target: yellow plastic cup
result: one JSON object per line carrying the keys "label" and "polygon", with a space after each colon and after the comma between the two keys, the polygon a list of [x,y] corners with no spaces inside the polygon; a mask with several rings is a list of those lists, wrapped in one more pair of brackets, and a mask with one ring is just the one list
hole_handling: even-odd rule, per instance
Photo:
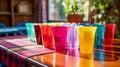
{"label": "yellow plastic cup", "polygon": [[86,54],[91,53],[92,53],[92,52],[94,45],[95,34],[97,27],[90,26],[80,27],[78,25],[77,29],[78,31],[78,35],[80,47],[80,53],[88,53]]}

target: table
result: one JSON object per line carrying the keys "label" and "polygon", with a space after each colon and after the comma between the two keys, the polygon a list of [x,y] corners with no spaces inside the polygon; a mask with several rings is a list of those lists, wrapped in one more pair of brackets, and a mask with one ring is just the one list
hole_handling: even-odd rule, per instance
{"label": "table", "polygon": [[[33,67],[31,66],[36,67],[48,67],[46,66],[51,67],[120,67],[120,52],[116,50],[117,51],[106,51],[95,49],[94,50],[92,55],[84,55],[80,57],[79,50],[63,50],[63,52],[61,51],[62,52],[58,52],[42,55],[34,56],[27,59],[27,65],[30,65],[27,67]],[[116,39],[114,41],[114,45],[115,47],[117,43],[117,45],[119,44],[120,46],[120,40]],[[42,65],[43,64],[45,65]]]}
{"label": "table", "polygon": [[[67,53],[66,51],[66,54],[59,53],[55,52],[57,53],[53,53],[42,55],[34,56],[27,59],[27,61],[29,61],[27,64],[31,66],[35,66],[36,67],[40,65],[39,63],[41,63],[47,65],[49,67],[120,67],[120,54],[111,53],[107,52],[99,51],[94,51],[93,55],[84,55],[80,57],[78,52],[76,52],[76,53],[72,51],[70,52],[69,53],[69,49]],[[34,60],[34,64],[33,62]]]}
{"label": "table", "polygon": [[[12,36],[14,37],[9,37],[5,38],[7,37],[0,38],[0,57],[6,64],[7,62],[8,67],[12,66],[13,67],[120,67],[120,52],[118,51],[106,51],[95,49],[94,48],[93,54],[87,54],[89,55],[82,54],[80,55],[79,49],[75,49],[67,50],[67,49],[59,51],[60,52],[56,52],[52,50],[42,47],[44,46],[38,45],[36,43],[32,43],[27,40],[27,36],[15,36],[17,37]],[[119,40],[115,40],[117,44],[120,43]]]}

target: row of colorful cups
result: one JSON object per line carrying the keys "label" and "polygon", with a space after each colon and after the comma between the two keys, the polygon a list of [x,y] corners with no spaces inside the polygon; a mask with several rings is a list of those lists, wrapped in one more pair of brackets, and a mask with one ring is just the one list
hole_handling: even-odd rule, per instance
{"label": "row of colorful cups", "polygon": [[[39,43],[37,44],[42,43],[44,47],[56,50],[57,52],[57,50],[70,49],[79,49],[80,47],[80,52],[85,53],[91,53],[93,49],[93,47],[98,49],[103,47],[103,43],[108,46],[112,46],[112,44],[114,36],[115,24],[107,24],[103,25],[97,24],[90,24],[86,23],[82,24],[68,23],[46,23],[42,24],[34,23],[28,23],[26,24],[28,35],[28,37],[30,41],[36,42]],[[111,49],[107,47],[107,48],[104,49]]]}

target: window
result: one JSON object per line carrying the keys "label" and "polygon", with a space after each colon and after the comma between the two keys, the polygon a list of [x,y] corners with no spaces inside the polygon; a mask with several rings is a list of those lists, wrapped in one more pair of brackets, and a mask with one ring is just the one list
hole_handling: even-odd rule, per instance
{"label": "window", "polygon": [[62,3],[63,0],[48,0],[48,20],[51,21],[66,21],[66,19],[63,6]]}
{"label": "window", "polygon": [[[63,0],[48,0],[48,21],[67,21],[67,19],[64,12],[64,8],[62,4]],[[89,8],[88,10],[89,4],[87,1],[84,5],[85,10],[84,8],[84,14],[85,16],[83,20],[86,21],[88,20],[88,12]],[[87,8],[87,9],[86,10],[86,8]]]}

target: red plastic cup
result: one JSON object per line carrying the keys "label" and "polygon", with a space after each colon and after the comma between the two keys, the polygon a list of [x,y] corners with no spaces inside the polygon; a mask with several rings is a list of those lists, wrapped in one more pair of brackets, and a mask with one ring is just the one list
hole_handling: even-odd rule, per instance
{"label": "red plastic cup", "polygon": [[113,45],[114,33],[116,25],[114,24],[107,24],[105,25],[106,27],[104,36],[104,40],[103,44],[104,44],[103,48],[104,50],[108,50],[113,51],[112,47],[113,47],[112,43]]}
{"label": "red plastic cup", "polygon": [[40,24],[36,24],[38,25],[34,25],[34,26],[36,37],[37,44],[42,44],[41,32],[40,28]]}
{"label": "red plastic cup", "polygon": [[40,26],[42,39],[43,45],[45,47],[50,49],[54,49],[54,41],[52,31],[52,26],[50,25],[41,24]]}

